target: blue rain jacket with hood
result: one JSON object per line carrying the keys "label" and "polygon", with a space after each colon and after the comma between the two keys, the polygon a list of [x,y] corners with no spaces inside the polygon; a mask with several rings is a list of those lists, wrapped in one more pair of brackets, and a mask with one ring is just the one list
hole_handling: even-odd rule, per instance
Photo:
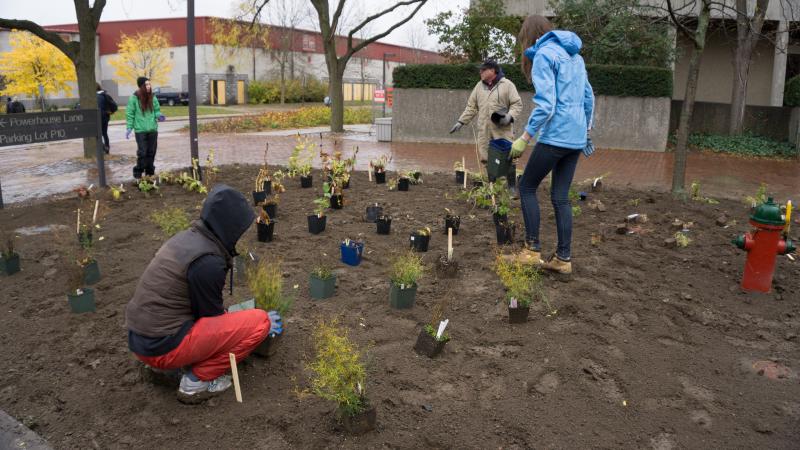
{"label": "blue rain jacket with hood", "polygon": [[594,103],[593,90],[588,80],[583,58],[578,54],[583,43],[576,34],[568,31],[554,30],[545,34],[531,47],[525,50],[524,55],[532,61],[531,77],[535,91],[534,101],[535,107],[527,123],[526,130],[531,136],[539,135],[537,142],[570,149],[583,149],[587,142],[587,130],[591,128]]}

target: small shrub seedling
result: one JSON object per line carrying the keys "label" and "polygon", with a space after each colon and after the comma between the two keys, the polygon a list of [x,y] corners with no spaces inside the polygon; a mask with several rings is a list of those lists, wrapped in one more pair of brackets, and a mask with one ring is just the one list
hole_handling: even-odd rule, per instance
{"label": "small shrub seedling", "polygon": [[283,294],[283,279],[280,261],[269,261],[261,260],[256,264],[250,265],[246,270],[246,279],[247,285],[251,293],[254,297],[256,307],[266,311],[276,311],[283,317],[287,314],[293,305],[294,299],[290,296]]}
{"label": "small shrub seedling", "polygon": [[746,196],[744,199],[744,203],[749,207],[753,208],[767,201],[767,191],[768,187],[767,184],[762,182],[754,196]]}
{"label": "small shrub seedling", "polygon": [[720,203],[716,200],[711,198],[705,197],[701,195],[701,184],[697,181],[693,181],[691,184],[691,200],[703,202],[710,204],[717,204]]}
{"label": "small shrub seedling", "polygon": [[423,276],[425,269],[421,258],[412,252],[405,252],[394,258],[390,270],[390,278],[392,283],[398,286],[411,286],[416,285],[417,281]]}
{"label": "small shrub seedling", "polygon": [[543,289],[541,276],[537,270],[533,267],[524,265],[517,261],[509,262],[498,256],[495,265],[495,270],[501,282],[506,289],[506,300],[509,305],[515,304],[519,307],[529,307],[532,302],[539,299],[547,303]]}
{"label": "small shrub seedling", "polygon": [[138,189],[142,192],[147,196],[149,196],[151,192],[160,190],[154,179],[144,176],[142,176],[138,184]]}
{"label": "small shrub seedling", "polygon": [[114,186],[110,186],[111,196],[112,194],[112,199],[115,201],[119,201],[121,198],[122,194],[126,193],[126,189],[125,191],[123,184],[120,184],[119,187]]}
{"label": "small shrub seedling", "polygon": [[680,231],[677,231],[674,236],[676,243],[678,247],[683,248],[687,247],[691,242],[691,240],[684,232]]}
{"label": "small shrub seedling", "polygon": [[386,166],[391,159],[388,155],[383,155],[376,159],[370,161],[370,167],[374,172],[379,173],[385,172]]}
{"label": "small shrub seedling", "polygon": [[313,158],[316,153],[316,145],[309,137],[298,134],[296,138],[296,144],[288,160],[288,175],[291,177],[306,177],[310,175],[312,170],[312,164]]}
{"label": "small shrub seedling", "polygon": [[318,264],[312,269],[311,274],[317,278],[322,280],[326,280],[332,278],[333,274],[331,267],[327,265],[323,264]]}
{"label": "small shrub seedling", "polygon": [[5,259],[11,259],[16,255],[14,243],[14,235],[11,233],[4,233],[3,239],[4,247],[2,251],[2,257]]}
{"label": "small shrub seedling", "polygon": [[338,320],[334,319],[328,322],[320,322],[314,330],[313,337],[316,353],[315,361],[305,366],[311,373],[311,391],[319,397],[336,403],[340,413],[351,417],[366,411],[369,405],[365,392],[366,372],[362,353],[350,339],[347,329],[339,325]]}
{"label": "small shrub seedling", "polygon": [[158,225],[167,237],[171,237],[179,232],[189,228],[190,224],[189,215],[181,208],[176,207],[172,208],[165,208],[161,210],[153,212],[151,215],[151,220]]}

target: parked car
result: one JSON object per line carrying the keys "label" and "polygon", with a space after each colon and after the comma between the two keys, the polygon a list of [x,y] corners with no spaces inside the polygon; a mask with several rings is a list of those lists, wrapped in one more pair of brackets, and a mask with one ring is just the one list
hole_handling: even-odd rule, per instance
{"label": "parked car", "polygon": [[155,96],[161,105],[175,106],[176,104],[189,105],[189,92],[181,92],[177,90],[166,87],[158,87],[153,90]]}

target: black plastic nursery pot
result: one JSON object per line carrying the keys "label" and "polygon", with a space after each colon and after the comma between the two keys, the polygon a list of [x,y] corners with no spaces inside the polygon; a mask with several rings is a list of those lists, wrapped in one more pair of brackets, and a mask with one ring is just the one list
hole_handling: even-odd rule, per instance
{"label": "black plastic nursery pot", "polygon": [[267,224],[263,223],[257,223],[257,237],[259,242],[271,242],[273,239],[274,228],[275,226],[275,221],[271,221]]}
{"label": "black plastic nursery pot", "polygon": [[463,185],[464,182],[465,172],[461,170],[456,170],[455,173],[455,178],[456,184]]}
{"label": "black plastic nursery pot", "polygon": [[372,223],[376,222],[378,217],[382,215],[383,211],[382,207],[376,204],[366,207],[366,214],[365,218],[366,222]]}
{"label": "black plastic nursery pot", "polygon": [[330,198],[330,205],[331,209],[342,209],[343,207],[343,197],[342,193],[337,195],[332,195]]}
{"label": "black plastic nursery pot", "polygon": [[493,221],[496,225],[500,223],[507,223],[508,221],[508,216],[506,215],[502,215],[497,213],[493,213]]}
{"label": "black plastic nursery pot", "polygon": [[311,188],[313,184],[313,178],[312,174],[307,176],[301,176],[300,179],[301,184],[301,188]]}
{"label": "black plastic nursery pot", "polygon": [[420,333],[416,342],[414,349],[418,354],[432,358],[440,354],[443,350],[447,342],[447,339],[438,340],[423,328]]}
{"label": "black plastic nursery pot", "polygon": [[482,187],[483,185],[483,181],[481,180],[473,180],[472,182],[472,186],[475,187]]}
{"label": "black plastic nursery pot", "polygon": [[263,184],[262,190],[265,194],[266,195],[270,195],[272,192],[272,182],[273,181],[269,180],[268,181],[264,181]]}
{"label": "black plastic nursery pot", "polygon": [[382,172],[374,171],[374,176],[376,184],[385,184],[386,180],[386,175],[385,171],[380,171]]}
{"label": "black plastic nursery pot", "polygon": [[345,431],[349,434],[358,435],[374,430],[376,426],[377,418],[376,408],[370,405],[367,409],[360,413],[352,416],[344,413],[338,413],[340,422]]}
{"label": "black plastic nursery pot", "polygon": [[507,222],[499,222],[495,224],[497,241],[498,245],[505,245],[513,243],[514,235],[514,226]]}
{"label": "black plastic nursery pot", "polygon": [[509,323],[516,324],[522,323],[526,323],[528,318],[530,309],[529,306],[520,306],[516,308],[508,308],[509,319]]}
{"label": "black plastic nursery pot", "polygon": [[0,271],[8,275],[12,275],[20,271],[20,258],[18,254],[14,253],[11,257],[0,256]]}
{"label": "black plastic nursery pot", "polygon": [[413,232],[410,236],[410,246],[414,251],[421,252],[427,252],[428,250],[430,239],[430,235],[422,235],[417,232]]}
{"label": "black plastic nursery pot", "polygon": [[254,205],[257,206],[265,201],[268,194],[264,191],[252,191],[253,201],[254,201]]}
{"label": "black plastic nursery pot", "polygon": [[376,220],[377,230],[377,234],[382,235],[388,235],[390,234],[392,218],[391,217],[385,216],[379,216]]}
{"label": "black plastic nursery pot", "polygon": [[409,191],[410,181],[408,178],[400,178],[398,181],[397,188],[398,186],[398,191]]}
{"label": "black plastic nursery pot", "polygon": [[342,185],[343,189],[349,189],[350,185],[350,179],[346,179],[348,180],[344,181]]}
{"label": "black plastic nursery pot", "polygon": [[417,289],[417,285],[415,284],[411,286],[401,286],[391,282],[390,293],[390,307],[397,309],[408,309],[414,306]]}
{"label": "black plastic nursery pot", "polygon": [[99,266],[96,260],[94,260],[84,266],[83,267],[83,280],[84,284],[91,285],[97,283],[101,278]]}
{"label": "black plastic nursery pot", "polygon": [[277,207],[278,207],[277,203],[272,203],[270,204],[264,204],[263,207],[264,211],[266,212],[270,219],[273,219],[277,217]]}
{"label": "black plastic nursery pot", "polygon": [[309,233],[314,234],[319,234],[325,230],[326,226],[327,216],[319,216],[315,214],[307,215]]}
{"label": "black plastic nursery pot", "polygon": [[457,235],[459,230],[460,224],[460,216],[452,216],[448,214],[445,217],[444,222],[445,220],[444,234],[447,234],[449,228],[453,228],[453,235]]}
{"label": "black plastic nursery pot", "polygon": [[69,306],[72,313],[78,314],[90,312],[94,312],[96,309],[94,290],[90,288],[85,288],[72,293],[67,294]]}
{"label": "black plastic nursery pot", "polygon": [[332,273],[330,277],[324,279],[317,277],[313,272],[310,276],[309,286],[310,284],[310,294],[313,299],[324,299],[333,296],[335,291],[336,277]]}

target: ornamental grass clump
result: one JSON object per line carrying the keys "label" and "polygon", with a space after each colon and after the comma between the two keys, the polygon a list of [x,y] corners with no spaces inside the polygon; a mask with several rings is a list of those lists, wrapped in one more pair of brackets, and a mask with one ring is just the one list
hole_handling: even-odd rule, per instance
{"label": "ornamental grass clump", "polygon": [[405,252],[396,257],[393,262],[390,271],[390,279],[392,283],[398,286],[415,286],[417,282],[424,274],[425,269],[421,257],[412,252]]}

